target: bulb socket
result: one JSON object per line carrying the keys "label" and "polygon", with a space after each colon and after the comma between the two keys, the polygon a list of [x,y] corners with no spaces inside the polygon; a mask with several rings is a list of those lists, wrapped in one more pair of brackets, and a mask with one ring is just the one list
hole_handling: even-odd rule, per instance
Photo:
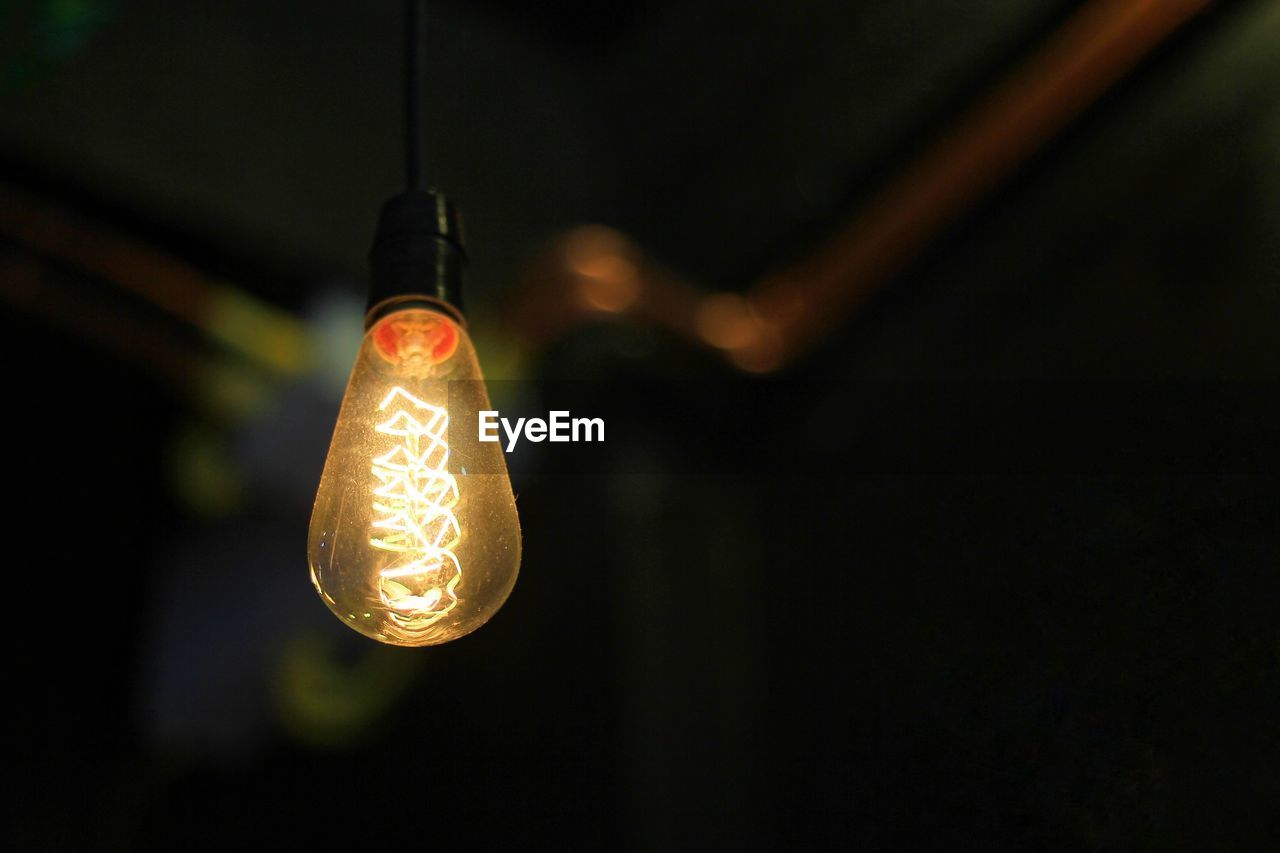
{"label": "bulb socket", "polygon": [[462,237],[461,220],[456,208],[444,195],[433,191],[409,191],[393,197],[383,205],[369,256],[371,275],[365,325],[366,329],[391,311],[409,307],[423,307],[443,311],[462,323],[462,276],[467,260]]}

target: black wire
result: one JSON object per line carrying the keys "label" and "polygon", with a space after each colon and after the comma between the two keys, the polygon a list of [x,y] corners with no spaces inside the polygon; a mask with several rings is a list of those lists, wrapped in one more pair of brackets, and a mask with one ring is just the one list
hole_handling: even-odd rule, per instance
{"label": "black wire", "polygon": [[425,144],[423,131],[424,113],[422,82],[423,49],[425,40],[423,30],[425,0],[405,0],[404,31],[404,118],[406,181],[408,190],[423,190],[427,188],[423,151]]}

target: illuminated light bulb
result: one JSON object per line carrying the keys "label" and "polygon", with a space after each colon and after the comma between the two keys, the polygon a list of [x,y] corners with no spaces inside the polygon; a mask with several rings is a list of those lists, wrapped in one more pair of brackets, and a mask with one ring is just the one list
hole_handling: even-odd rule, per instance
{"label": "illuminated light bulb", "polygon": [[413,299],[377,320],[365,335],[343,401],[319,487],[310,526],[308,552],[312,582],[327,605],[344,623],[373,639],[400,646],[431,646],[461,637],[484,624],[504,604],[517,578],[521,551],[519,521],[500,444],[477,441],[477,412],[492,409],[472,345],[464,328],[428,302]]}

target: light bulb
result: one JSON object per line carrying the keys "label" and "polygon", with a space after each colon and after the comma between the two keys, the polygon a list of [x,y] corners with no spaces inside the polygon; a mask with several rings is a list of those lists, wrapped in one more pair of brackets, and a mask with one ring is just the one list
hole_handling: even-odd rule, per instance
{"label": "light bulb", "polygon": [[516,580],[521,552],[519,520],[500,444],[477,441],[477,412],[491,408],[474,349],[464,328],[443,313],[418,303],[380,317],[366,333],[347,387],[320,482],[310,526],[308,552],[312,581],[325,603],[347,625],[373,639],[400,646],[430,646],[461,637],[484,624],[505,602]]}

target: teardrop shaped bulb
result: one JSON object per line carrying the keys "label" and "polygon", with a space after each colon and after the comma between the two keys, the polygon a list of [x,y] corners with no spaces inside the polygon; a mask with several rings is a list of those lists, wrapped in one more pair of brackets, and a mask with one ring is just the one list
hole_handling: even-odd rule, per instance
{"label": "teardrop shaped bulb", "polygon": [[500,444],[477,441],[477,412],[491,408],[474,349],[464,328],[441,312],[412,306],[381,317],[366,333],[349,380],[321,478],[309,529],[308,554],[313,584],[329,608],[347,625],[376,641],[403,646],[437,645],[467,634],[484,624],[505,602],[515,582],[521,555],[519,520]]}

